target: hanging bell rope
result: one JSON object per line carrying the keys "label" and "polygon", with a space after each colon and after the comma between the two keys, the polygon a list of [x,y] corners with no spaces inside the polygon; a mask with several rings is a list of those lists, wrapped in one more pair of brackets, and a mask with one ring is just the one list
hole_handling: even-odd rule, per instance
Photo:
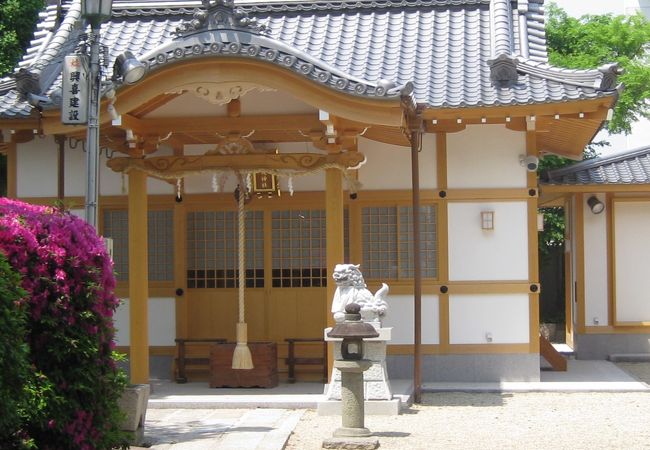
{"label": "hanging bell rope", "polygon": [[244,293],[245,285],[245,212],[244,208],[245,202],[246,190],[245,186],[239,185],[238,190],[238,255],[239,273],[238,279],[239,283],[238,290],[238,306],[239,316],[236,328],[236,345],[233,356],[232,365],[232,369],[251,369],[254,367],[250,350],[247,344],[247,325],[245,321],[245,297]]}

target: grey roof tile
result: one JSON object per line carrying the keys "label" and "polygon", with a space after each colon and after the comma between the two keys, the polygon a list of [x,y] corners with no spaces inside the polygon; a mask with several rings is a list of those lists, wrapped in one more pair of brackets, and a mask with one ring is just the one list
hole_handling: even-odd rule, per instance
{"label": "grey roof tile", "polygon": [[[596,98],[605,95],[614,95],[614,88],[602,91],[591,88],[594,82],[604,78],[600,71],[559,70],[547,65],[542,0],[528,0],[528,12],[512,11],[518,3],[507,0],[363,0],[341,1],[324,0],[317,2],[299,1],[264,3],[238,2],[240,6],[269,28],[268,37],[292,51],[295,56],[338,76],[373,86],[383,80],[393,81],[398,87],[412,81],[416,100],[433,108],[447,108],[534,103]],[[174,42],[176,28],[203,6],[199,0],[115,0],[113,19],[102,27],[102,42],[110,48],[110,60],[127,49],[137,55],[149,55],[154,70],[179,59],[165,57],[163,63],[157,62],[155,52]],[[78,2],[63,1],[68,30],[54,29],[57,8],[48,7],[37,29],[37,36],[19,66],[40,71],[58,71],[63,57],[74,48],[76,37],[74,25],[79,14]],[[525,31],[528,37],[528,58],[520,57],[518,81],[508,88],[497,87],[491,82],[489,61],[497,51],[510,51],[519,48],[519,22],[513,19],[525,13]],[[10,94],[12,80],[3,78],[0,82],[0,116],[28,115],[30,108]],[[60,77],[50,77],[50,84],[43,89],[52,92],[59,88]],[[361,89],[367,95],[378,91]]]}
{"label": "grey roof tile", "polygon": [[650,184],[650,145],[607,157],[597,158],[577,163],[567,167],[547,172],[542,175],[542,184],[557,185],[598,184]]}

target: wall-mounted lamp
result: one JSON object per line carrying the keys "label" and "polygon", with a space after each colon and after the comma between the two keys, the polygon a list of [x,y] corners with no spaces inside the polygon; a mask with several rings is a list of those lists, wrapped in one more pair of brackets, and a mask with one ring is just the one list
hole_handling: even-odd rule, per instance
{"label": "wall-mounted lamp", "polygon": [[144,77],[148,66],[139,61],[130,51],[126,51],[117,57],[114,66],[113,80],[117,80],[121,79],[126,84],[134,84]]}
{"label": "wall-mounted lamp", "polygon": [[481,214],[481,229],[484,230],[493,230],[494,228],[494,211],[482,211]]}
{"label": "wall-mounted lamp", "polygon": [[533,155],[519,155],[519,161],[521,166],[526,167],[527,171],[531,172],[535,172],[538,168],[539,164],[539,158]]}
{"label": "wall-mounted lamp", "polygon": [[591,196],[587,201],[587,203],[590,209],[593,214],[600,214],[605,208],[605,207],[604,203],[599,200],[596,196]]}

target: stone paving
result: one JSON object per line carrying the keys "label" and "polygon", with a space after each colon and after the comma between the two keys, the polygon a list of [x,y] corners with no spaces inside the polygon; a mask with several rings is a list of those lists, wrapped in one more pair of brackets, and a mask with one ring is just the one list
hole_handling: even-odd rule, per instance
{"label": "stone paving", "polygon": [[156,450],[243,450],[247,449],[266,450],[277,450],[282,449],[290,434],[305,410],[270,409],[151,409],[147,411],[144,445]]}

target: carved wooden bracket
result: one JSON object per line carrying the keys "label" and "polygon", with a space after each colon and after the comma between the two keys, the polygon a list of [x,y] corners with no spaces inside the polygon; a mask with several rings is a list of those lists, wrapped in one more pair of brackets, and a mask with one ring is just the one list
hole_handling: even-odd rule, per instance
{"label": "carved wooden bracket", "polygon": [[132,170],[139,170],[157,178],[168,179],[182,178],[189,175],[230,170],[248,172],[264,171],[269,173],[282,172],[290,172],[303,173],[332,168],[337,168],[344,170],[357,168],[365,162],[365,156],[358,152],[346,152],[326,155],[313,153],[214,155],[178,156],[153,157],[140,159],[128,158],[113,158],[106,163],[113,171],[127,173]]}
{"label": "carved wooden bracket", "polygon": [[274,89],[252,83],[230,82],[204,82],[200,83],[190,83],[179,86],[171,92],[166,92],[167,94],[172,93],[181,93],[185,91],[191,93],[197,97],[213,104],[220,105],[226,105],[232,100],[240,98],[250,91],[257,90],[261,92],[268,91],[274,91]]}

